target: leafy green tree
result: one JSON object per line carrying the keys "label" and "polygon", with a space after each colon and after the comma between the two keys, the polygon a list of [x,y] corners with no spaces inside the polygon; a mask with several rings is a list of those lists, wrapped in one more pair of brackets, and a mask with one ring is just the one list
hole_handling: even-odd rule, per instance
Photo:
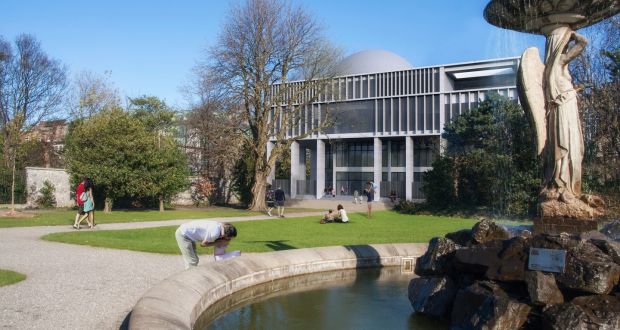
{"label": "leafy green tree", "polygon": [[185,158],[169,139],[158,141],[156,137],[146,129],[143,122],[121,109],[104,110],[87,120],[74,123],[67,138],[67,158],[68,170],[74,177],[83,176],[90,177],[105,197],[105,211],[110,212],[114,199],[126,196],[136,197],[153,196],[169,197],[187,185],[187,168],[185,164]]}
{"label": "leafy green tree", "polygon": [[132,116],[141,122],[146,130],[157,140],[157,149],[151,160],[155,168],[150,172],[152,177],[150,181],[153,185],[149,185],[149,196],[156,197],[159,201],[159,210],[164,212],[164,201],[168,199],[181,190],[189,186],[187,164],[187,159],[180,149],[176,145],[173,139],[175,131],[175,120],[176,112],[172,109],[162,100],[155,96],[145,96],[129,99],[129,110]]}
{"label": "leafy green tree", "polygon": [[[520,106],[512,100],[492,94],[488,99],[480,103],[478,107],[460,116],[450,123],[446,124],[443,137],[448,141],[448,147],[444,155],[437,158],[433,164],[434,169],[425,176],[427,183],[423,189],[427,194],[428,202],[433,205],[447,205],[452,200],[465,207],[479,207],[490,208],[496,212],[508,215],[524,215],[534,211],[537,200],[537,192],[540,184],[539,165],[535,155],[532,131]],[[453,189],[450,193],[445,189]]]}

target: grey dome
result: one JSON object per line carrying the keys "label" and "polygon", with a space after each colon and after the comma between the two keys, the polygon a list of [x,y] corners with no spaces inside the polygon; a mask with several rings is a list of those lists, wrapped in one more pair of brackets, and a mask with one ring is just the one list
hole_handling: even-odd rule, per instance
{"label": "grey dome", "polygon": [[353,54],[343,59],[338,67],[338,74],[343,76],[365,74],[372,73],[396,71],[413,69],[412,68],[411,64],[403,58],[391,52],[383,50],[365,50]]}

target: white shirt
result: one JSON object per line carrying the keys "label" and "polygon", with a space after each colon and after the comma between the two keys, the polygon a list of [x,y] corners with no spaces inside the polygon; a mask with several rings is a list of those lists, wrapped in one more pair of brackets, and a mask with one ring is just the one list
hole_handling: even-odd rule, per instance
{"label": "white shirt", "polygon": [[216,221],[208,220],[198,220],[182,224],[179,228],[182,235],[191,240],[195,242],[201,242],[205,240],[209,242],[213,242],[221,237],[222,228],[220,223]]}
{"label": "white shirt", "polygon": [[348,222],[349,220],[345,209],[342,209],[338,211],[339,213],[339,218],[340,218],[342,222]]}

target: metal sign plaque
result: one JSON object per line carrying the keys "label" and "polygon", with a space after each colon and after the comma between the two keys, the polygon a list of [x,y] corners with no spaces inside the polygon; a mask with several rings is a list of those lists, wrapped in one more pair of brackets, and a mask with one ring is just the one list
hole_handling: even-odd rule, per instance
{"label": "metal sign plaque", "polygon": [[528,268],[531,270],[551,272],[562,273],[564,270],[566,258],[566,250],[547,249],[541,248],[530,248],[529,257],[529,261]]}

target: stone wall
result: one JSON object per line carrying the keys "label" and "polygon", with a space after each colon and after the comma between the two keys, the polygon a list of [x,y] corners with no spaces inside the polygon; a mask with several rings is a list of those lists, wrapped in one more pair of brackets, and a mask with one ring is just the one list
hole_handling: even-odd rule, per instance
{"label": "stone wall", "polygon": [[30,167],[26,167],[26,183],[28,194],[26,203],[28,207],[34,207],[38,206],[36,201],[40,195],[39,191],[43,186],[45,181],[49,181],[55,188],[56,207],[71,207],[75,204],[71,197],[71,191],[69,175],[64,169]]}

